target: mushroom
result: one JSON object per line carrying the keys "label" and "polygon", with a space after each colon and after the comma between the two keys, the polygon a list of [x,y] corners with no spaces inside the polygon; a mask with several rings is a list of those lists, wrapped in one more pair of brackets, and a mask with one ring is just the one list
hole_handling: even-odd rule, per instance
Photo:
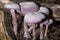
{"label": "mushroom", "polygon": [[51,19],[49,19],[44,22],[42,23],[47,26],[46,27],[46,28],[44,36],[45,38],[47,36],[48,28],[49,25],[53,23],[53,20]]}
{"label": "mushroom", "polygon": [[[28,35],[28,26],[33,28],[33,40],[35,40],[35,34],[36,36],[35,30],[37,23],[41,22],[44,18],[45,20],[45,15],[41,13],[37,12],[31,12],[33,13],[29,13],[25,15],[24,20],[24,37],[29,38],[31,37]],[[26,34],[27,34],[27,35],[26,36]]]}
{"label": "mushroom", "polygon": [[[46,17],[48,20],[47,16],[48,18],[49,13],[49,9],[46,7],[40,7],[40,8],[39,12],[43,13]],[[45,24],[43,24],[45,21],[41,23],[40,24],[40,39],[43,39],[43,25]],[[48,22],[47,21],[47,23],[48,23]],[[47,26],[46,27],[47,29]],[[45,31],[45,33],[46,33],[46,32]]]}
{"label": "mushroom", "polygon": [[9,9],[11,13],[12,17],[12,18],[13,30],[15,34],[16,36],[17,34],[17,21],[15,13],[15,9],[16,11],[20,10],[19,5],[15,4],[17,3],[10,2],[9,3],[5,3],[4,6],[5,9]]}
{"label": "mushroom", "polygon": [[20,3],[21,9],[21,13],[24,15],[31,12],[35,12],[39,10],[39,6],[34,2],[22,2]]}

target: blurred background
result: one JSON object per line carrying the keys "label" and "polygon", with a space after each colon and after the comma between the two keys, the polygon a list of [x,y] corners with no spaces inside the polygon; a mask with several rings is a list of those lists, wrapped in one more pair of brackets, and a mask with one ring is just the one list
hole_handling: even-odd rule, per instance
{"label": "blurred background", "polygon": [[[0,40],[19,40],[23,40],[23,31],[24,33],[23,29],[23,16],[19,15],[20,14],[16,13],[18,24],[18,32],[17,39],[16,38],[14,32],[10,29],[12,29],[11,25],[12,27],[12,22],[11,24],[12,19],[11,15],[9,11],[4,9],[3,7],[3,3],[2,5],[1,1],[4,2],[6,0],[0,0]],[[16,3],[19,4],[20,2],[29,1],[37,2],[38,4],[43,5],[52,9],[53,13],[52,17],[53,16],[54,23],[51,25],[50,26],[48,31],[48,35],[47,35],[46,39],[43,40],[60,40],[60,0],[11,0],[11,1]],[[36,31],[37,35],[36,36],[36,40],[39,40],[39,27]],[[21,21],[18,20],[22,19]]]}

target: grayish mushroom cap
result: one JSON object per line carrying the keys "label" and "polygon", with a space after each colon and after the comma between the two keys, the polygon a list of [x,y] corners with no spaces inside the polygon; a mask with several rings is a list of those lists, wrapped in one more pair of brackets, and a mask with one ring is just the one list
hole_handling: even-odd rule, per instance
{"label": "grayish mushroom cap", "polygon": [[19,9],[19,5],[18,5],[15,3],[6,3],[4,6],[4,8],[9,9],[16,9],[14,10]]}
{"label": "grayish mushroom cap", "polygon": [[48,8],[44,7],[40,7],[39,13],[40,12],[42,12],[46,14],[47,15],[49,15],[49,11]]}
{"label": "grayish mushroom cap", "polygon": [[46,18],[45,17],[42,13],[34,12],[36,13],[30,13],[26,14],[24,18],[24,22],[29,23],[37,23],[43,21],[41,20]]}
{"label": "grayish mushroom cap", "polygon": [[52,19],[48,19],[50,20],[46,20],[46,21],[42,23],[45,25],[49,25],[53,23],[53,20]]}
{"label": "grayish mushroom cap", "polygon": [[[20,5],[25,7],[32,6],[30,5],[34,6],[38,6],[33,2],[21,2]],[[27,6],[27,5],[28,5],[29,6]]]}
{"label": "grayish mushroom cap", "polygon": [[20,3],[21,9],[21,13],[24,15],[31,12],[37,12],[39,10],[39,6],[34,2],[22,2]]}

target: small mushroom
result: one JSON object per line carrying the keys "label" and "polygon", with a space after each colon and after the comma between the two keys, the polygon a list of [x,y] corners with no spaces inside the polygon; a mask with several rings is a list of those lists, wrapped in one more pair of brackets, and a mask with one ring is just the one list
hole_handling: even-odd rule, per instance
{"label": "small mushroom", "polygon": [[[46,17],[45,18],[49,19],[47,17],[49,14],[49,9],[46,7],[40,7],[40,9],[41,10],[37,11],[43,13]],[[44,26],[43,22],[41,23],[40,24],[40,39],[43,39],[43,24]],[[45,27],[47,28],[47,26]],[[47,31],[48,31],[49,30],[47,30]],[[45,31],[45,33],[46,33],[46,32]]]}
{"label": "small mushroom", "polygon": [[19,10],[20,10],[19,5],[15,4],[17,3],[9,2],[10,3],[5,3],[4,6],[5,9],[9,9],[11,13],[13,21],[12,19],[13,29],[13,30],[16,36],[17,34],[17,21],[15,13],[15,9],[16,11]]}
{"label": "small mushroom", "polygon": [[53,23],[53,20],[51,19],[49,19],[44,22],[42,23],[47,26],[46,27],[46,28],[44,36],[45,38],[47,36],[48,28],[49,25]]}

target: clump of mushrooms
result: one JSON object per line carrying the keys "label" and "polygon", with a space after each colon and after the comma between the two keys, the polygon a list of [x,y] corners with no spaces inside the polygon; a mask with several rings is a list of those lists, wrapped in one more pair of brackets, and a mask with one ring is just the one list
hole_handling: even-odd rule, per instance
{"label": "clump of mushrooms", "polygon": [[[12,20],[13,26],[13,30],[16,36],[17,34],[17,21],[15,13],[15,9],[19,14],[24,14],[22,16],[26,14],[26,13],[33,12],[37,11],[39,7],[33,2],[21,2],[20,5],[21,3],[20,7],[21,5],[21,10],[19,6],[19,5],[10,1],[4,1],[4,8],[9,9],[11,13],[13,21]],[[24,12],[23,9],[26,9]],[[36,10],[32,10],[32,8],[34,9]],[[30,6],[29,7],[29,5],[30,5]],[[29,10],[29,11],[28,12],[28,10]]]}
{"label": "clump of mushrooms", "polygon": [[[36,36],[35,38],[36,35],[35,30],[37,24],[40,23],[40,39],[43,39],[43,25],[46,25],[45,37],[46,37],[48,29],[48,26],[53,23],[52,19],[46,20],[47,21],[43,21],[41,20],[45,20],[46,16],[44,15],[49,15],[49,10],[45,7],[40,7],[40,10],[36,12],[32,12],[25,15],[24,20],[24,37],[29,38],[31,37],[28,32],[29,31],[33,29],[33,40],[35,40]],[[28,25],[30,28],[28,30]],[[48,18],[47,17],[47,19],[48,19]]]}

